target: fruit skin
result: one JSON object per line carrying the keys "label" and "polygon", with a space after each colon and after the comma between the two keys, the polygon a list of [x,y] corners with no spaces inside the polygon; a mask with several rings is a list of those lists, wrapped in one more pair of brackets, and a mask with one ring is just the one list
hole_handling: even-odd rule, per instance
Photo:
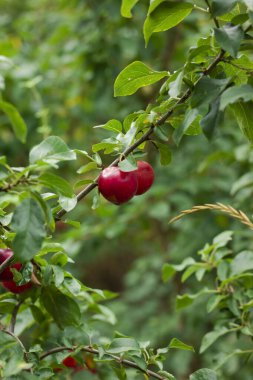
{"label": "fruit skin", "polygon": [[[11,281],[13,278],[13,274],[10,269],[13,268],[14,268],[19,271],[21,270],[22,264],[20,263],[15,263],[6,268],[0,275],[0,281]],[[7,248],[8,249],[0,249],[0,265],[6,260],[12,256],[13,256],[13,251]]]}
{"label": "fruit skin", "polygon": [[154,171],[151,165],[148,163],[144,161],[137,161],[137,167],[138,169],[136,171],[138,183],[137,188],[136,194],[134,195],[140,195],[144,193],[149,190],[153,183],[155,178]]}
{"label": "fruit skin", "polygon": [[79,365],[75,358],[71,356],[69,356],[65,358],[62,363],[64,365],[67,367],[76,369],[77,367],[78,369]]}
{"label": "fruit skin", "polygon": [[136,171],[126,172],[121,171],[119,167],[113,166],[115,167],[108,167],[103,170],[99,176],[98,183],[98,187],[101,194],[109,201],[117,205],[119,205],[128,201],[136,194],[137,188],[137,178]]}
{"label": "fruit skin", "polygon": [[31,288],[33,283],[29,282],[23,285],[19,286],[13,281],[3,281],[2,284],[3,287],[13,293],[18,294],[22,293]]}

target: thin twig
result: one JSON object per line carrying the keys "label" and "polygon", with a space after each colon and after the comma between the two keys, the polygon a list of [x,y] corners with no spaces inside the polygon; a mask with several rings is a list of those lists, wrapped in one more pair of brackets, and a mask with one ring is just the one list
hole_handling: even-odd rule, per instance
{"label": "thin twig", "polygon": [[[130,154],[144,142],[148,140],[150,136],[153,132],[155,128],[161,125],[171,116],[172,116],[176,108],[187,101],[191,95],[193,90],[192,89],[188,89],[176,103],[176,104],[169,109],[156,123],[152,124],[148,130],[138,139],[136,140],[134,144],[129,147],[116,159],[109,165],[109,167],[117,165],[122,157],[126,157]],[[202,73],[202,74],[196,83],[200,80],[202,76],[209,75],[212,71],[223,59],[225,53],[222,49],[214,60]],[[91,191],[97,187],[98,181],[98,176],[94,181],[82,190],[77,194],[77,200],[78,202],[88,195]],[[62,209],[56,214],[56,220],[61,219],[67,212],[66,210]]]}
{"label": "thin twig", "polygon": [[[136,369],[145,374],[149,377],[152,377],[161,380],[166,380],[164,377],[148,369],[146,370],[140,367],[135,363],[129,360],[123,359],[120,357],[110,354],[106,353],[106,355],[110,357],[115,361],[121,365],[123,365],[126,367],[128,367]],[[59,352],[66,351],[72,351],[76,349],[76,347],[67,347],[64,346],[60,347],[54,348],[46,352],[40,356],[40,360],[42,360],[48,356],[52,355]],[[82,347],[81,351],[82,351],[90,353],[94,355],[99,355],[99,351],[89,346],[84,346],[86,347]]]}
{"label": "thin twig", "polygon": [[10,266],[11,262],[15,259],[13,258],[15,257],[11,256],[5,260],[0,266],[0,275],[4,270],[5,269],[9,266]]}
{"label": "thin twig", "polygon": [[22,349],[22,350],[24,354],[24,358],[27,363],[28,361],[28,355],[25,347],[21,340],[19,339],[17,335],[16,335],[12,332],[8,330],[4,329],[0,329],[3,333],[7,334],[14,338],[18,343]]}
{"label": "thin twig", "polygon": [[220,28],[220,27],[219,23],[217,19],[213,14],[211,6],[209,0],[205,0],[206,3],[208,7],[209,12],[214,21],[216,27],[219,28]]}
{"label": "thin twig", "polygon": [[193,208],[185,210],[180,212],[180,214],[169,221],[170,224],[180,219],[186,215],[205,210],[214,210],[224,212],[228,214],[232,217],[237,219],[242,223],[246,225],[251,229],[253,230],[253,223],[245,213],[240,210],[237,210],[231,206],[222,204],[223,203],[218,203],[216,204],[207,204],[191,207]]}
{"label": "thin twig", "polygon": [[12,313],[12,316],[9,328],[9,331],[12,333],[14,333],[16,321],[18,312],[20,307],[23,302],[23,300],[20,300],[15,306]]}

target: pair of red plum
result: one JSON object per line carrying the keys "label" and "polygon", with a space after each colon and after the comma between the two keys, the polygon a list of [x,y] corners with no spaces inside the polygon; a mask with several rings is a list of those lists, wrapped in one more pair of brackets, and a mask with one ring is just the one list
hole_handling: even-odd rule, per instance
{"label": "pair of red plum", "polygon": [[98,180],[98,188],[100,193],[109,201],[114,204],[119,205],[128,201],[135,196],[143,194],[151,187],[154,181],[154,172],[152,166],[148,163],[144,161],[137,161],[137,169],[133,171],[129,172],[122,171],[119,167],[115,166],[105,168],[101,173]]}
{"label": "pair of red plum", "polygon": [[[129,172],[121,171],[119,167],[115,166],[105,168],[101,173],[98,180],[98,187],[101,194],[109,201],[115,204],[119,205],[128,201],[135,196],[143,194],[150,189],[154,181],[154,172],[152,166],[148,163],[144,161],[138,161],[136,170]],[[15,263],[4,269],[4,270],[0,275],[0,280],[4,288],[14,293],[18,294],[27,290],[32,286],[32,282],[19,286],[17,285],[13,279],[13,274],[11,268],[20,271],[22,267],[22,263]],[[8,249],[0,249],[0,265],[6,260],[13,256],[12,250]]]}
{"label": "pair of red plum", "polygon": [[[27,290],[32,286],[32,285],[31,281],[23,285],[18,286],[14,280],[13,279],[13,274],[11,270],[11,269],[15,269],[18,271],[20,271],[22,267],[22,263],[14,263],[8,267],[4,269],[4,270],[0,275],[0,281],[2,282],[2,286],[13,293],[19,294]],[[7,248],[8,249],[0,249],[0,265],[6,260],[13,256],[13,251]]]}

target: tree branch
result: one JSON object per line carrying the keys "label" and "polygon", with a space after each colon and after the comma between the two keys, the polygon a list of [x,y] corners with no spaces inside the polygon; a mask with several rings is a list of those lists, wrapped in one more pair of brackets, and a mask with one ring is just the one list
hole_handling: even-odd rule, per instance
{"label": "tree branch", "polygon": [[[106,355],[110,357],[119,364],[123,365],[126,367],[133,368],[145,374],[149,377],[152,377],[161,380],[166,380],[164,377],[158,374],[157,373],[147,369],[147,370],[141,368],[135,363],[129,360],[123,359],[117,356],[110,354],[106,353]],[[40,356],[40,360],[42,360],[48,356],[52,355],[56,353],[68,350],[68,351],[72,351],[76,349],[78,347],[67,347],[64,346],[60,347],[54,348],[46,352]],[[87,352],[94,355],[99,355],[99,351],[89,346],[84,346],[86,347],[82,347],[81,351]]]}
{"label": "tree branch", "polygon": [[17,315],[20,307],[23,302],[23,300],[20,300],[16,305],[13,310],[12,314],[11,323],[10,321],[9,331],[12,333],[14,333],[16,321]]}
{"label": "tree branch", "polygon": [[[156,123],[152,124],[148,130],[138,139],[135,142],[135,143],[123,151],[123,153],[108,166],[110,167],[115,166],[121,161],[122,157],[126,157],[130,154],[144,142],[148,140],[150,136],[153,132],[155,128],[163,124],[174,112],[178,105],[185,103],[189,98],[192,92],[192,89],[188,89],[176,103],[176,104],[169,109]],[[209,75],[212,71],[222,60],[225,54],[225,53],[222,49],[221,51],[211,64],[202,72],[202,75],[195,84],[200,80],[202,76]],[[91,191],[97,187],[98,181],[98,176],[94,181],[94,182],[89,185],[82,190],[77,196],[77,200],[78,202],[88,195]],[[62,209],[56,214],[56,220],[61,219],[67,212],[66,210]]]}

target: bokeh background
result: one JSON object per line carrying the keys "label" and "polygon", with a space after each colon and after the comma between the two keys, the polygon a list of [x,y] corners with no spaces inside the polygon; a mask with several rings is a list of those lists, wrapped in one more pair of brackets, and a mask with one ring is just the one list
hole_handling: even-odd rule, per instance
{"label": "bokeh background", "polygon": [[[224,230],[233,229],[237,231],[234,243],[235,250],[249,248],[249,234],[227,216],[213,213],[202,213],[190,216],[172,225],[168,224],[169,219],[185,209],[197,204],[223,202],[252,214],[252,188],[253,178],[249,175],[241,186],[237,180],[252,167],[253,157],[252,151],[231,116],[227,114],[219,131],[211,143],[202,136],[186,136],[178,149],[171,139],[173,159],[169,167],[161,167],[156,149],[151,147],[146,153],[146,159],[153,165],[156,175],[155,184],[147,194],[119,207],[102,200],[98,208],[92,209],[93,195],[89,195],[68,217],[81,222],[79,230],[59,222],[55,238],[62,242],[75,263],[68,269],[88,286],[119,292],[119,297],[109,303],[117,318],[116,326],[104,325],[103,334],[111,334],[114,329],[143,341],[149,340],[154,347],[166,346],[173,336],[195,347],[197,352],[201,338],[213,324],[215,313],[206,316],[205,301],[200,299],[189,309],[175,312],[175,294],[200,290],[200,285],[193,279],[182,285],[178,276],[164,285],[161,274],[164,262],[179,263],[188,256],[193,256],[218,233]],[[188,49],[201,36],[206,37],[212,22],[205,15],[194,13],[181,25],[168,32],[153,35],[148,48],[144,49],[144,41],[141,30],[149,1],[140,2],[134,11],[134,19],[123,19],[120,15],[120,0],[35,0],[5,0],[0,2],[0,52],[14,61],[11,67],[0,59],[0,87],[3,98],[16,106],[24,118],[29,128],[28,140],[31,147],[50,135],[61,136],[71,147],[90,151],[92,144],[110,136],[109,132],[92,128],[113,118],[121,120],[129,113],[145,108],[156,97],[158,86],[146,87],[130,97],[113,98],[113,82],[120,71],[128,64],[138,59],[157,70],[165,69],[172,72],[183,65]],[[166,368],[183,380],[188,378],[188,374],[201,367],[212,366],[219,355],[220,350],[228,351],[235,342],[222,338],[203,355],[178,350],[171,354]],[[15,139],[4,115],[0,113],[0,154],[9,156],[12,165],[21,166],[27,163],[28,151]],[[80,175],[76,171],[86,161],[81,157],[77,163],[64,164],[61,168],[61,175],[73,184],[82,179],[96,177],[95,171]],[[237,357],[224,368],[224,379],[232,380],[239,369]],[[249,363],[240,368],[240,378],[244,380],[253,380]],[[84,374],[77,374],[75,378],[83,378]]]}

